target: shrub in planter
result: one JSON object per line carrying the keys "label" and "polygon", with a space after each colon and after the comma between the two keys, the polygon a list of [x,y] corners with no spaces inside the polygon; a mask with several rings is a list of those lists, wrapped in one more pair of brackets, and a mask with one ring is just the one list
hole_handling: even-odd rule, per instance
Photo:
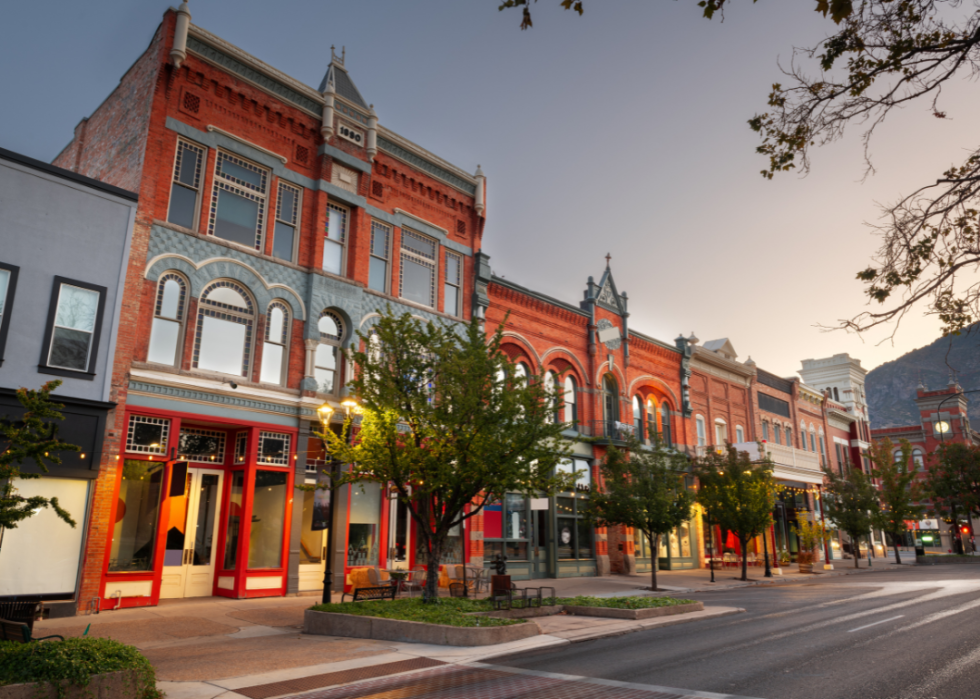
{"label": "shrub in planter", "polygon": [[70,638],[63,641],[50,641],[26,643],[0,642],[0,686],[31,683],[51,683],[58,688],[58,696],[62,697],[70,686],[87,687],[92,676],[132,669],[133,686],[127,689],[127,696],[136,699],[162,699],[163,693],[157,690],[154,669],[147,659],[135,648],[110,639],[94,638]]}

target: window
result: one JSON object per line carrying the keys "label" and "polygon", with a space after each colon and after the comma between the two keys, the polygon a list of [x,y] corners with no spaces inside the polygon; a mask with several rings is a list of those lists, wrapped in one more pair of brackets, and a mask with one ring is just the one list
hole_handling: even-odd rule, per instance
{"label": "window", "polygon": [[704,418],[699,415],[696,418],[697,442],[698,446],[706,446],[706,427]]}
{"label": "window", "polygon": [[241,531],[241,516],[244,511],[243,503],[244,485],[244,471],[234,471],[232,477],[229,498],[228,519],[227,523],[223,566],[224,570],[235,570],[237,566],[237,560],[238,544]]}
{"label": "window", "polygon": [[764,441],[768,441],[770,437],[769,436],[769,425],[768,421],[762,421],[762,436]]}
{"label": "window", "polygon": [[794,445],[792,437],[793,433],[791,428],[788,426],[786,426],[785,431],[786,442],[785,442],[787,446],[793,447]]}
{"label": "window", "polygon": [[323,270],[333,274],[343,276],[344,253],[347,235],[349,212],[346,208],[330,203],[327,208],[327,218],[325,231],[322,266]]}
{"label": "window", "polygon": [[661,406],[661,436],[664,443],[667,447],[672,447],[672,439],[670,421],[670,409],[668,404],[665,400]]}
{"label": "window", "polygon": [[377,221],[372,221],[371,234],[371,248],[369,266],[369,288],[382,293],[388,293],[388,267],[391,232],[391,227]]}
{"label": "window", "polygon": [[921,471],[924,470],[924,458],[923,451],[915,447],[912,451],[912,460],[915,470]]}
{"label": "window", "polygon": [[205,149],[182,140],[178,140],[171,190],[168,218],[169,222],[189,229],[196,230],[201,173],[205,159]]}
{"label": "window", "polygon": [[564,422],[575,422],[577,418],[576,391],[576,383],[573,376],[567,375],[564,381]]}
{"label": "window", "polygon": [[283,385],[286,379],[287,355],[289,321],[289,312],[285,305],[279,302],[273,302],[269,307],[266,325],[260,378],[261,382]]}
{"label": "window", "polygon": [[646,407],[646,427],[647,441],[651,443],[653,442],[658,432],[658,427],[656,409],[657,405],[655,399],[652,397],[647,400]]}
{"label": "window", "polygon": [[800,435],[801,449],[806,452],[807,449],[807,436],[806,431],[805,424],[801,422],[799,434]]}
{"label": "window", "polygon": [[824,439],[823,435],[821,435],[818,442],[819,446],[819,450],[821,457],[821,461],[823,461],[825,454],[825,448]]}
{"label": "window", "polygon": [[239,376],[249,376],[249,368],[254,318],[253,304],[247,292],[236,283],[222,280],[211,284],[202,294],[200,299],[193,362],[194,368]]}
{"label": "window", "polygon": [[123,464],[119,493],[116,508],[108,570],[114,572],[149,571],[153,569],[154,552],[165,464],[158,462],[126,459]]}
{"label": "window", "polygon": [[159,278],[147,361],[172,366],[179,365],[179,348],[181,344],[187,285],[185,281],[180,275],[171,272],[163,275]]}
{"label": "window", "polygon": [[445,277],[444,300],[444,312],[450,315],[458,317],[462,315],[460,307],[461,295],[462,267],[462,259],[460,255],[446,251],[445,256]]}
{"label": "window", "polygon": [[291,436],[285,433],[276,433],[261,431],[259,438],[257,460],[259,464],[266,464],[284,466],[289,465],[289,460]]}
{"label": "window", "polygon": [[715,445],[724,445],[728,440],[727,425],[722,419],[715,419]]}
{"label": "window", "polygon": [[[810,432],[809,436],[810,444],[810,451],[815,452],[817,451],[816,440],[816,436],[814,432]],[[821,451],[822,454],[822,448]]]}
{"label": "window", "polygon": [[223,464],[225,460],[226,434],[221,431],[184,427],[180,428],[178,454],[182,460],[198,463],[210,463]]}
{"label": "window", "polygon": [[[577,486],[575,492],[559,494],[556,498],[556,520],[557,558],[562,559],[593,559],[593,530],[583,515],[588,502],[588,491]],[[591,482],[589,463],[583,460],[563,461],[558,466],[558,472],[577,472],[580,480]]]}
{"label": "window", "polygon": [[632,408],[634,435],[637,439],[642,441],[644,433],[643,426],[644,421],[643,402],[639,396],[634,396],[632,402]]}
{"label": "window", "polygon": [[744,429],[741,425],[736,425],[736,439],[738,443],[744,443],[745,441]]}
{"label": "window", "polygon": [[[617,384],[613,376],[608,374],[603,377],[602,383],[604,418],[607,423],[613,423],[619,420],[618,389]],[[612,425],[608,424],[606,429],[612,434],[617,434]]]}
{"label": "window", "polygon": [[546,398],[553,406],[551,411],[548,416],[548,421],[555,423],[561,422],[561,415],[558,409],[559,397],[558,380],[554,372],[548,370],[544,377],[544,383]]}
{"label": "window", "polygon": [[0,364],[2,364],[4,348],[9,325],[11,312],[19,269],[18,267],[0,262]]}
{"label": "window", "polygon": [[350,500],[348,530],[347,566],[378,566],[379,559],[382,494],[381,483],[363,481],[351,484],[349,491]]}
{"label": "window", "polygon": [[835,401],[839,402],[839,397],[838,388],[834,386],[833,390],[833,394],[834,398]]}
{"label": "window", "polygon": [[273,256],[290,262],[294,261],[294,254],[296,239],[296,231],[299,226],[299,218],[301,190],[281,182],[279,182],[273,244]]}
{"label": "window", "polygon": [[774,440],[776,444],[782,444],[781,438],[782,440],[781,426],[778,424],[774,424]]}
{"label": "window", "polygon": [[437,242],[403,228],[401,247],[400,268],[401,285],[399,294],[401,298],[429,307],[435,307],[435,279]]}
{"label": "window", "polygon": [[315,358],[314,376],[317,382],[317,391],[321,393],[334,394],[340,387],[337,377],[340,366],[340,349],[344,331],[343,323],[340,317],[335,313],[326,310],[321,313],[318,323],[320,342],[316,349]]}
{"label": "window", "polygon": [[262,231],[266,206],[268,172],[263,169],[234,156],[219,151],[217,158],[209,223],[209,234],[257,250],[262,250]]}
{"label": "window", "polygon": [[41,361],[41,372],[64,376],[74,376],[78,372],[94,375],[98,351],[99,338],[104,310],[106,288],[59,277],[55,277]]}
{"label": "window", "polygon": [[485,560],[489,561],[499,554],[511,560],[528,560],[528,541],[529,537],[527,503],[523,495],[515,493],[506,493],[501,501],[489,503],[484,507],[484,518]]}
{"label": "window", "polygon": [[258,470],[256,474],[252,507],[252,520],[249,537],[248,569],[265,569],[282,567],[282,554],[284,542],[285,508],[287,496],[288,474],[284,472]]}
{"label": "window", "polygon": [[162,455],[167,453],[170,419],[134,415],[130,417],[127,434],[126,452],[133,453],[158,454]]}

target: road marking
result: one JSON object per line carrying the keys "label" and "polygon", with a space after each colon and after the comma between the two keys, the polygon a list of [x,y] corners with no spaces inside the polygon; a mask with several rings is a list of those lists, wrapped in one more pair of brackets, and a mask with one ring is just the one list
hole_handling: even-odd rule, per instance
{"label": "road marking", "polygon": [[862,630],[904,617],[904,615],[897,615],[897,616],[882,620],[869,624],[853,629],[849,630],[848,633],[850,633]]}

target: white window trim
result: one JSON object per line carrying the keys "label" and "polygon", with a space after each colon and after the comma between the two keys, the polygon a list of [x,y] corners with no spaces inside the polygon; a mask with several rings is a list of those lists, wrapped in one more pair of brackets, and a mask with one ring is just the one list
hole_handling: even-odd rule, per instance
{"label": "white window trim", "polygon": [[745,438],[744,429],[740,424],[736,424],[735,428],[736,438],[739,443],[744,443]]}
{"label": "white window trim", "polygon": [[[173,185],[178,181],[177,161],[182,144],[200,150],[198,166],[196,176],[196,199],[191,230],[197,232],[200,227],[201,208],[203,199],[202,192],[204,181],[203,174],[206,170],[209,148],[185,138],[178,137],[175,148],[168,198],[167,221],[169,221]],[[186,188],[184,184],[178,185]]]}
{"label": "white window trim", "polygon": [[[272,175],[269,169],[237,154],[219,149],[212,163],[212,179],[211,200],[214,213],[208,219],[207,234],[234,246],[246,249],[250,251],[264,253],[264,245],[268,235],[269,217],[269,191],[272,179]],[[237,190],[247,196],[253,196],[261,198],[259,216],[256,228],[257,239],[254,245],[249,246],[214,235],[217,224],[217,211],[218,191],[224,188],[232,191]],[[264,191],[259,191],[239,184],[228,179],[219,173],[219,164],[222,158],[232,158],[248,164],[263,173],[265,178]]]}
{"label": "white window trim", "polygon": [[[336,274],[339,276],[346,276],[348,257],[348,244],[350,236],[351,208],[332,201],[328,201],[327,206],[327,225],[330,226],[330,209],[333,209],[345,212],[343,238],[340,244],[341,251],[340,272],[336,273],[324,269],[323,260],[321,254],[320,268],[330,274]],[[334,238],[328,238],[325,230],[323,233],[325,247],[329,239],[331,245],[337,244]]]}
{"label": "white window trim", "polygon": [[696,437],[698,442],[698,446],[706,446],[707,442],[706,427],[706,422],[703,416],[699,415],[696,415]]}
{"label": "white window trim", "polygon": [[[266,345],[271,344],[277,345],[283,348],[282,358],[280,366],[280,376],[278,382],[268,382],[262,380],[262,366],[259,367],[259,382],[269,385],[285,386],[288,378],[289,352],[291,333],[291,315],[289,307],[283,301],[271,301],[266,310],[263,337],[263,361],[264,363]],[[274,341],[269,339],[270,323],[271,314],[274,307],[279,307],[283,313],[283,337],[281,341]]]}
{"label": "white window trim", "polygon": [[449,265],[445,263],[442,272],[445,286],[455,286],[457,293],[457,307],[451,310],[445,307],[445,289],[443,296],[444,313],[458,318],[463,316],[463,283],[464,279],[463,256],[458,253],[452,252],[447,248],[443,248],[445,257],[452,257],[456,260],[459,277],[458,281],[454,283],[449,281],[446,277],[448,273]]}
{"label": "white window trim", "polygon": [[[272,226],[273,246],[272,250],[275,251],[275,222],[282,222],[294,228],[293,244],[290,258],[286,261],[296,263],[299,244],[301,226],[304,188],[296,186],[279,179],[277,182],[276,193],[276,203]],[[292,223],[280,217],[281,203],[281,193],[284,188],[294,191],[295,195],[295,223]]]}
{"label": "white window trim", "polygon": [[[182,367],[183,352],[187,326],[187,315],[190,303],[190,286],[189,281],[183,274],[173,270],[166,270],[158,279],[153,304],[153,320],[159,319],[178,323],[179,327],[174,362],[173,364],[160,364],[162,366],[173,366],[178,368]],[[178,320],[159,315],[158,307],[162,304],[163,284],[167,282],[163,279],[170,276],[176,277],[182,285],[183,298],[178,300]],[[148,363],[159,364],[158,362],[153,362],[147,357]],[[150,341],[152,345],[152,320],[151,323],[151,334]]]}
{"label": "white window trim", "polygon": [[430,304],[418,304],[424,307],[435,310],[437,305],[438,291],[437,287],[440,277],[439,251],[442,247],[437,239],[425,235],[414,230],[402,227],[401,239],[413,235],[422,239],[432,242],[435,250],[434,259],[429,259],[407,248],[404,244],[400,245],[399,284],[398,297],[411,303],[418,303],[404,297],[403,291],[404,267],[402,260],[403,256],[410,256],[416,263],[432,267],[432,282],[430,286]]}
{"label": "white window trim", "polygon": [[[393,226],[377,219],[371,219],[371,238],[369,241],[369,258],[368,283],[370,289],[370,259],[372,258],[385,260],[386,271],[383,288],[379,293],[390,294],[392,271]],[[385,229],[387,233],[387,241],[385,245],[385,253],[386,257],[383,258],[373,253],[373,239],[375,226]]]}

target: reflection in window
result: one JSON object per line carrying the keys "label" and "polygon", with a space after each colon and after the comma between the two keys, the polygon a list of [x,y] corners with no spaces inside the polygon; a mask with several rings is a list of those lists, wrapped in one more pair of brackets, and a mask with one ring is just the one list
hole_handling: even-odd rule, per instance
{"label": "reflection in window", "polygon": [[556,529],[558,559],[589,559],[593,557],[593,531],[584,515],[591,485],[591,470],[587,461],[579,459],[560,462],[557,471],[562,472],[575,472],[577,477],[574,492],[568,492],[556,497],[557,531]]}
{"label": "reflection in window", "polygon": [[290,443],[290,434],[260,431],[259,444],[258,463],[262,464],[283,465],[288,465],[289,461]]}
{"label": "reflection in window", "polygon": [[266,471],[259,470],[256,475],[249,541],[248,569],[280,568],[282,564],[283,537],[288,474],[284,472]]}
{"label": "reflection in window", "polygon": [[347,553],[347,566],[373,566],[379,563],[379,542],[382,496],[380,483],[360,482],[350,485],[350,502]]}
{"label": "reflection in window", "polygon": [[[326,488],[303,492],[302,521],[299,564],[317,564],[322,561],[325,553],[325,534],[329,528],[330,518],[330,491]],[[308,485],[313,482],[307,481]]]}
{"label": "reflection in window", "polygon": [[205,149],[178,139],[167,221],[192,230],[196,230],[196,217],[197,205],[200,187],[200,177],[205,156]]}
{"label": "reflection in window", "polygon": [[223,464],[225,457],[225,446],[226,436],[224,432],[186,427],[181,427],[180,431],[178,453],[182,460],[200,463],[214,463]]}
{"label": "reflection in window", "polygon": [[5,305],[10,277],[11,276],[9,271],[4,269],[0,269],[0,323],[2,323],[5,310]]}
{"label": "reflection in window", "polygon": [[174,366],[177,362],[186,298],[186,283],[182,277],[174,273],[168,273],[161,276],[158,285],[147,361]]}
{"label": "reflection in window", "polygon": [[229,281],[218,281],[209,286],[201,296],[194,352],[193,367],[238,376],[248,376],[254,317],[251,298],[241,286]]}
{"label": "reflection in window", "polygon": [[273,256],[288,261],[292,261],[299,218],[299,208],[300,190],[284,183],[279,182],[273,245]]}
{"label": "reflection in window", "polygon": [[228,514],[223,565],[224,570],[236,570],[239,539],[241,529],[241,520],[243,513],[244,471],[237,471],[232,474],[232,481],[230,490]]}
{"label": "reflection in window", "polygon": [[265,213],[268,175],[266,171],[239,158],[220,152],[217,157],[211,210],[209,218],[209,234],[258,250],[262,249],[262,230]]}
{"label": "reflection in window", "polygon": [[170,423],[170,419],[149,417],[138,415],[132,415],[129,420],[127,435],[126,451],[132,453],[165,454],[167,449]]}
{"label": "reflection in window", "polygon": [[435,307],[435,279],[437,242],[403,228],[401,243],[400,273],[401,281],[399,294],[401,298],[429,307]]}
{"label": "reflection in window", "polygon": [[461,296],[462,268],[462,258],[460,255],[446,251],[445,256],[445,277],[444,300],[444,312],[453,316],[461,316],[460,304]]}
{"label": "reflection in window", "polygon": [[269,307],[267,318],[260,379],[264,383],[282,384],[285,382],[286,374],[287,343],[289,320],[288,309],[281,302],[273,302]]}
{"label": "reflection in window", "polygon": [[391,227],[379,222],[372,220],[371,229],[371,248],[369,264],[369,278],[368,287],[373,290],[386,293],[388,281],[388,266],[391,232]]}
{"label": "reflection in window", "polygon": [[164,469],[163,463],[128,459],[124,461],[118,499],[116,503],[115,522],[108,571],[113,572],[148,571],[152,569]]}
{"label": "reflection in window", "polygon": [[634,395],[632,402],[632,408],[634,435],[638,440],[643,441],[644,439],[644,412],[643,408],[644,404],[640,396]]}
{"label": "reflection in window", "polygon": [[315,356],[314,377],[317,383],[317,391],[321,393],[334,394],[339,390],[338,373],[340,366],[340,350],[344,332],[343,320],[335,313],[325,310],[321,314],[318,324],[320,342],[316,349]]}
{"label": "reflection in window", "polygon": [[577,418],[576,389],[576,383],[574,377],[570,375],[564,379],[564,422],[575,422]]}
{"label": "reflection in window", "polygon": [[59,293],[47,364],[53,367],[87,372],[99,308],[100,294],[96,291],[68,284],[60,284]]}
{"label": "reflection in window", "polygon": [[322,266],[323,270],[338,275],[343,275],[344,248],[347,236],[348,216],[348,209],[330,203],[327,208],[327,220],[325,230]]}
{"label": "reflection in window", "polygon": [[661,406],[661,437],[665,445],[669,447],[673,446],[670,421],[670,409],[668,404],[665,400]]}

